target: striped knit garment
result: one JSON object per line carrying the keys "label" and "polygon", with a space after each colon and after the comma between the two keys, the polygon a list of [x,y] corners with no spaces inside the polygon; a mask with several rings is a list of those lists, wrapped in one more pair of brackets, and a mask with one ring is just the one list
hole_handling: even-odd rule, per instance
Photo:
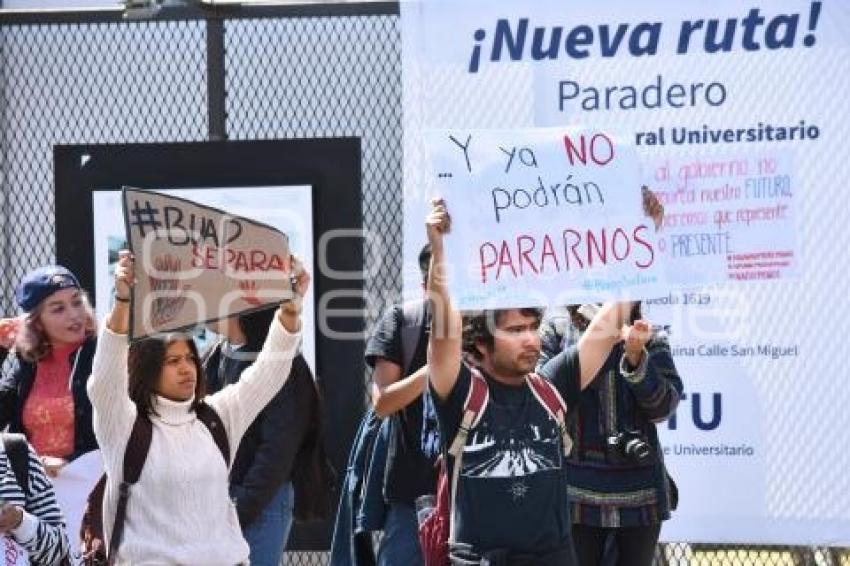
{"label": "striped knit garment", "polygon": [[[591,385],[582,392],[579,406],[571,408],[568,430],[575,445],[566,464],[572,523],[587,526],[609,528],[636,527],[656,524],[669,518],[673,502],[673,488],[666,472],[655,423],[662,421],[675,411],[683,391],[682,382],[674,363],[668,342],[664,335],[656,335],[646,346],[648,355],[642,376],[630,384],[621,376],[619,367],[623,351],[622,343],[616,345]],[[572,325],[566,308],[551,313],[541,326],[542,358],[549,359],[564,349],[574,345],[581,335]],[[610,461],[606,447],[609,435],[626,430],[638,430],[645,436],[654,451],[654,456],[646,463]]]}
{"label": "striped knit garment", "polygon": [[8,456],[0,445],[0,499],[5,502],[16,505],[24,509],[24,520],[19,528],[7,534],[16,540],[29,554],[30,564],[47,566],[60,564],[69,557],[70,545],[65,529],[64,519],[56,499],[52,485],[32,448],[29,449],[29,489],[25,492],[18,484]]}

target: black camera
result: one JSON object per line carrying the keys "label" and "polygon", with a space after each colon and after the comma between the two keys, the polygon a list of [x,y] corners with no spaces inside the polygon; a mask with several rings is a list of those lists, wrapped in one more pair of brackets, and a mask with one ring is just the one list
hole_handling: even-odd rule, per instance
{"label": "black camera", "polygon": [[652,448],[643,434],[638,431],[622,431],[607,437],[607,449],[609,456],[614,461],[625,462],[644,463],[649,460],[653,452]]}

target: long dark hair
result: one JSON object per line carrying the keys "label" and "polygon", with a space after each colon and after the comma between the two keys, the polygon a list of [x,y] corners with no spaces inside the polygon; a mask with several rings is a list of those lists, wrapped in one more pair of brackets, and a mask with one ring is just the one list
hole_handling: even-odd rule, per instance
{"label": "long dark hair", "polygon": [[258,353],[261,349],[269,332],[270,326],[277,311],[277,305],[264,309],[241,315],[238,318],[238,325],[245,337],[245,350]]}
{"label": "long dark hair", "polygon": [[140,414],[156,414],[153,404],[153,396],[164,365],[167,348],[176,342],[185,341],[194,357],[194,362],[196,370],[196,381],[193,410],[203,401],[206,394],[206,385],[205,374],[201,366],[196,344],[192,338],[184,334],[170,334],[160,338],[149,338],[135,343],[130,346],[128,357],[129,389],[129,396],[136,406]]}

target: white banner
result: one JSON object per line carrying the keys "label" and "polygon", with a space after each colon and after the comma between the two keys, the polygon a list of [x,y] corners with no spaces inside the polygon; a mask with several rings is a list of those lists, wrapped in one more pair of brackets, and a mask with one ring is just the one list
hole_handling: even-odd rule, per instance
{"label": "white banner", "polygon": [[105,470],[100,450],[93,450],[77,458],[62,468],[58,476],[51,478],[58,503],[65,519],[66,531],[72,544],[72,548],[76,550],[83,517],[90,493]]}
{"label": "white banner", "polygon": [[462,310],[549,305],[605,300],[620,294],[637,299],[658,296],[665,288],[659,262],[653,221],[644,214],[638,162],[632,146],[619,143],[614,136],[597,130],[529,129],[525,130],[435,131],[428,135],[428,150],[431,157],[431,178],[438,193],[443,196],[453,220],[447,247],[448,284],[455,306]]}
{"label": "white banner", "polygon": [[632,3],[620,0],[593,3],[487,0],[425,0],[401,2],[403,52],[405,232],[405,288],[412,296],[420,285],[414,259],[425,240],[424,219],[435,190],[426,143],[428,131],[515,130],[548,127],[615,131],[636,148],[643,180],[664,202],[667,214],[658,242],[670,289],[645,305],[652,322],[667,327],[686,393],[672,422],[660,426],[668,466],[681,488],[680,506],[661,531],[667,541],[850,545],[850,490],[845,432],[850,429],[850,388],[844,384],[843,362],[850,305],[835,284],[850,272],[845,243],[850,241],[850,208],[844,204],[849,160],[850,111],[847,102],[850,85],[850,5],[843,2],[799,0]]}

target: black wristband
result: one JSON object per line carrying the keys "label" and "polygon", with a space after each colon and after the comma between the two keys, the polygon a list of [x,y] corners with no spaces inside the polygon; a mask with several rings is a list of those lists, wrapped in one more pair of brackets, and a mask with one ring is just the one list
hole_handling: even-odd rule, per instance
{"label": "black wristband", "polygon": [[116,292],[114,295],[114,299],[119,302],[124,303],[128,303],[130,302],[130,298],[128,298],[120,297]]}

